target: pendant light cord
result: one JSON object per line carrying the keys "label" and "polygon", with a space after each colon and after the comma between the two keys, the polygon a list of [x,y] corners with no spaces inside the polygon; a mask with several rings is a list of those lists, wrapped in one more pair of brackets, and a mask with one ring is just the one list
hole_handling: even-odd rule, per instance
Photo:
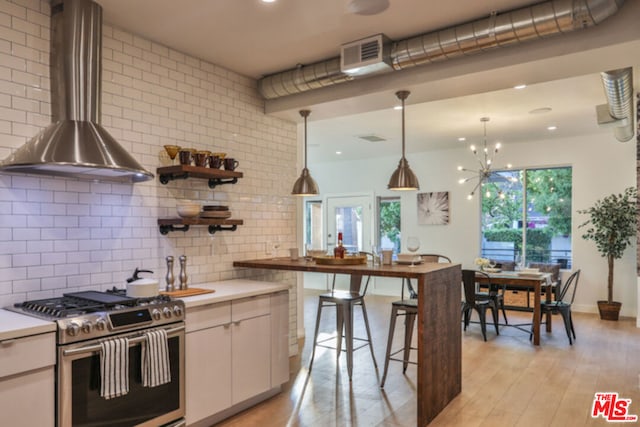
{"label": "pendant light cord", "polygon": [[401,100],[402,108],[402,159],[405,159],[405,99],[409,96],[410,92],[408,91],[398,91],[397,93],[396,91],[396,96]]}
{"label": "pendant light cord", "polygon": [[310,110],[300,110],[299,113],[304,119],[304,167],[306,170],[307,166],[307,118],[310,114]]}

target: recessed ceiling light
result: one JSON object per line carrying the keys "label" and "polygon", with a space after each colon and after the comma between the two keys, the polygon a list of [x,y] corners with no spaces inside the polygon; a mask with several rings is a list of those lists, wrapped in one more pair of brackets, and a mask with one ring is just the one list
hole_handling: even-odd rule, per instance
{"label": "recessed ceiling light", "polygon": [[466,137],[459,137],[457,140],[461,142],[462,142],[466,141]]}
{"label": "recessed ceiling light", "polygon": [[336,153],[335,151],[336,155],[340,155],[343,153],[340,151],[336,151]]}
{"label": "recessed ceiling light", "polygon": [[513,87],[513,88],[517,90],[523,89],[527,87],[527,85],[525,84],[520,84]]}
{"label": "recessed ceiling light", "polygon": [[557,128],[557,126],[553,125],[550,126],[549,127],[548,125],[547,130],[552,131],[556,130]]}
{"label": "recessed ceiling light", "polygon": [[529,111],[529,114],[543,114],[548,113],[552,111],[552,108],[548,107],[543,107],[541,108],[537,108]]}
{"label": "recessed ceiling light", "polygon": [[273,3],[277,0],[260,0],[264,3]]}
{"label": "recessed ceiling light", "polygon": [[402,110],[402,106],[398,105],[396,106],[394,106],[393,109],[396,110]]}

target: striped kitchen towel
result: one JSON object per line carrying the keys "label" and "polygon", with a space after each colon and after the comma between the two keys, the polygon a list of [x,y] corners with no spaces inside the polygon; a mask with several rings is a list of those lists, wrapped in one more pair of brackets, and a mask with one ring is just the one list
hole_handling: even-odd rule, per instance
{"label": "striped kitchen towel", "polygon": [[159,329],[146,332],[145,339],[142,343],[141,367],[142,371],[142,384],[146,387],[156,387],[171,381],[169,353],[167,333],[164,329]]}
{"label": "striped kitchen towel", "polygon": [[100,352],[100,369],[101,381],[100,396],[105,399],[109,399],[125,395],[129,392],[129,342],[127,338],[113,338],[100,342],[101,349]]}

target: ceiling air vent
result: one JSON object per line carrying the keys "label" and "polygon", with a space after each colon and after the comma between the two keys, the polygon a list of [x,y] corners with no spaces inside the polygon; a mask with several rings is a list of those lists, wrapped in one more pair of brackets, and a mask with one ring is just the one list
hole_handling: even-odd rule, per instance
{"label": "ceiling air vent", "polygon": [[370,37],[345,44],[341,46],[341,71],[351,75],[362,75],[391,70],[391,62],[390,58],[391,46],[391,40],[382,34],[378,34]]}

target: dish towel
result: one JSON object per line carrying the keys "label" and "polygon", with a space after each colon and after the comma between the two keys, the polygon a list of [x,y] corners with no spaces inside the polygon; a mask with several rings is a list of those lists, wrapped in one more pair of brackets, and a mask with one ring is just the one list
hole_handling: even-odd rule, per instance
{"label": "dish towel", "polygon": [[114,338],[100,342],[101,349],[100,352],[100,371],[101,379],[100,396],[105,399],[109,399],[126,395],[129,391],[129,342],[127,338]]}
{"label": "dish towel", "polygon": [[155,387],[170,382],[171,378],[167,332],[162,329],[145,332],[145,339],[142,343],[141,359],[142,379],[143,386],[148,387]]}

